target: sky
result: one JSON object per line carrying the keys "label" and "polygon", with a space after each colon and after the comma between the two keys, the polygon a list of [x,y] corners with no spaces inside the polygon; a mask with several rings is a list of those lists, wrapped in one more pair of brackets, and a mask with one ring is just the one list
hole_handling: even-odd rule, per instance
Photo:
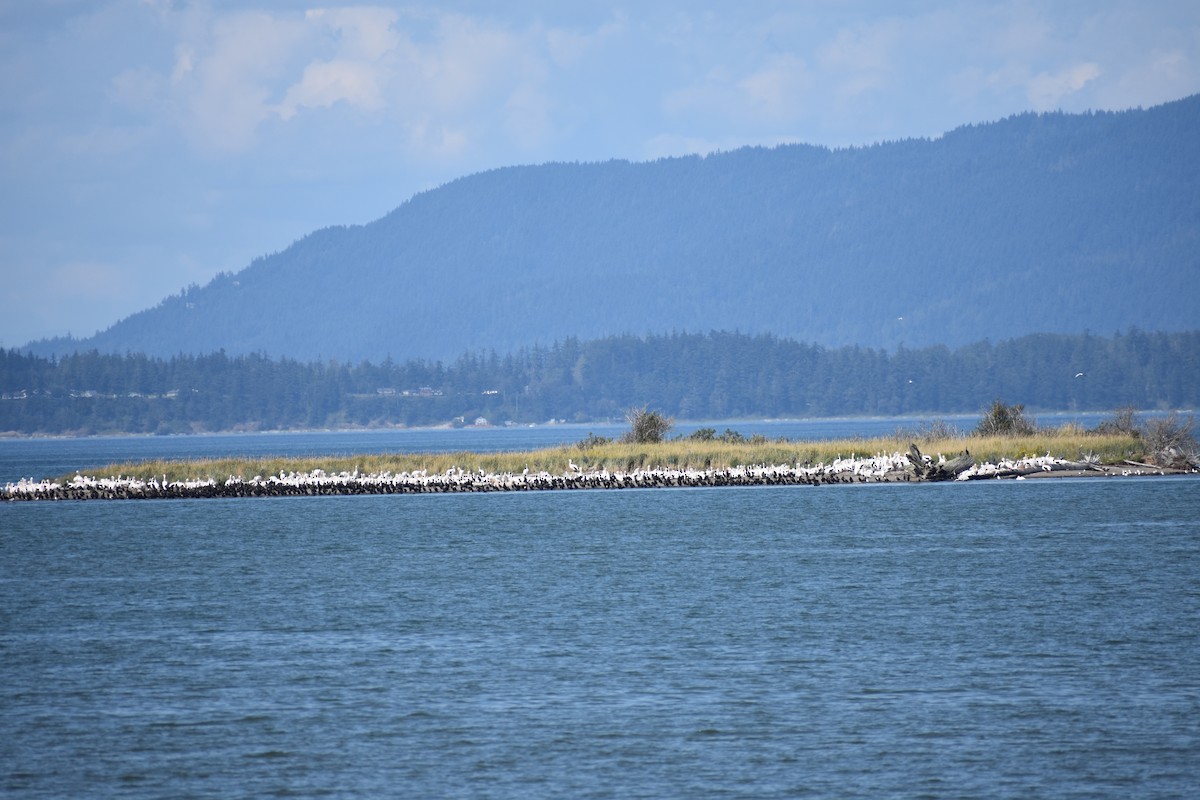
{"label": "sky", "polygon": [[890,2],[799,0],[580,2],[561,0],[354,2],[111,0],[0,0],[0,348],[68,333],[82,338],[222,272],[235,272],[323,226],[370,223],[418,193],[478,171],[519,164],[649,159],[792,142],[847,147],[941,133],[1027,111],[1117,110],[1153,106],[1200,92],[1200,4],[1192,0],[894,0]]}

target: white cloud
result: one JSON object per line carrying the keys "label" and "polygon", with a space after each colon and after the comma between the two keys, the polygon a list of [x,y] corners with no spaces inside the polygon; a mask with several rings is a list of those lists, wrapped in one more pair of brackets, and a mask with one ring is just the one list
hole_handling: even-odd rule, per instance
{"label": "white cloud", "polygon": [[300,81],[289,88],[285,97],[276,110],[282,120],[290,120],[302,108],[314,109],[328,107],[340,102],[366,110],[376,110],[383,106],[377,74],[369,65],[354,61],[335,60],[324,62],[315,62],[307,65]]}
{"label": "white cloud", "polygon": [[794,117],[803,97],[813,86],[813,78],[804,60],[793,54],[780,54],[771,58],[757,71],[739,81],[738,86],[742,91],[749,105],[767,117],[785,118]]}
{"label": "white cloud", "polygon": [[838,32],[834,39],[819,49],[817,57],[822,72],[837,83],[840,94],[850,96],[886,86],[895,67],[892,60],[892,50],[902,33],[897,23],[890,19],[859,28],[844,28]]}
{"label": "white cloud", "polygon": [[[326,60],[312,60],[304,66],[300,80],[289,86],[283,101],[274,109],[284,121],[290,120],[302,109],[328,108],[340,102],[362,110],[378,110],[384,107],[383,85],[387,79],[387,57],[398,49],[401,42],[393,27],[399,15],[394,10],[380,8],[355,7],[308,10],[305,15],[316,41],[304,41],[310,53],[332,48],[337,56]],[[330,36],[322,42],[319,37],[324,33]]]}
{"label": "white cloud", "polygon": [[294,16],[275,16],[261,12],[239,12],[212,18],[209,24],[201,27],[198,41],[183,41],[178,47],[171,83],[175,103],[179,110],[181,123],[191,139],[203,148],[217,151],[244,150],[252,144],[256,130],[272,113],[270,100],[280,79],[286,75],[298,49],[308,36],[304,21]]}
{"label": "white cloud", "polygon": [[[484,131],[507,130],[514,142],[527,147],[544,140],[549,127],[549,104],[543,90],[547,62],[545,32],[534,27],[522,32],[491,21],[462,15],[410,10],[403,15],[392,9],[372,7],[313,8],[303,15],[255,11],[220,14],[198,20],[194,15],[179,26],[185,38],[178,44],[169,86],[181,120],[192,140],[212,151],[243,151],[253,146],[261,126],[273,119],[297,125],[307,112],[341,105],[361,111],[386,113],[398,129],[410,131],[409,148],[443,156],[462,152]],[[134,99],[142,87],[133,73],[120,80],[119,90]]]}
{"label": "white cloud", "polygon": [[180,43],[176,48],[176,56],[170,79],[172,84],[179,84],[188,79],[194,70],[195,51],[191,45],[184,43]]}
{"label": "white cloud", "polygon": [[550,28],[543,33],[549,55],[554,64],[560,67],[569,67],[589,55],[609,41],[626,33],[628,26],[628,16],[624,11],[617,10],[610,21],[603,24],[593,32],[564,28]]}
{"label": "white cloud", "polygon": [[736,82],[725,67],[713,67],[702,78],[683,87],[665,92],[662,104],[667,114],[676,115],[691,113],[700,113],[708,109],[732,110],[736,103],[739,94],[734,87]]}
{"label": "white cloud", "polygon": [[998,6],[980,15],[976,20],[982,40],[989,48],[979,55],[1001,54],[1008,57],[1020,54],[1027,56],[1056,46],[1053,27],[1037,8],[1018,3]]}
{"label": "white cloud", "polygon": [[344,57],[368,60],[377,60],[394,50],[397,45],[398,37],[393,27],[400,15],[392,9],[373,7],[343,7],[339,8],[313,9],[306,12],[306,19],[311,23],[324,26],[337,33],[339,38],[338,45]]}
{"label": "white cloud", "polygon": [[[522,30],[480,18],[410,9],[403,12],[369,6],[309,10],[304,16],[231,14],[213,19],[198,42],[187,42],[179,48],[172,84],[187,109],[189,124],[217,149],[240,150],[253,146],[258,128],[273,118],[289,124],[301,124],[306,113],[339,105],[380,115],[378,122],[409,133],[406,149],[442,158],[466,152],[485,137],[503,131],[511,143],[527,149],[545,141],[552,128],[552,105],[544,89],[554,42],[562,42],[557,32],[534,25]],[[610,24],[578,40],[584,49],[616,29]],[[241,51],[256,46],[253,58]]]}
{"label": "white cloud", "polygon": [[471,138],[467,131],[439,124],[427,115],[409,122],[402,127],[407,132],[406,145],[411,154],[418,157],[426,157],[442,160],[452,160],[464,154],[470,146]]}
{"label": "white cloud", "polygon": [[1090,16],[1082,27],[1080,37],[1090,44],[1089,58],[1098,62],[1103,70],[1102,78],[1089,87],[1093,104],[1107,108],[1146,107],[1182,97],[1200,91],[1200,7],[1192,3],[1188,13],[1169,23],[1166,15],[1148,14],[1143,6],[1102,9]]}
{"label": "white cloud", "polygon": [[1183,48],[1164,51],[1148,50],[1143,60],[1127,65],[1109,82],[1097,91],[1101,105],[1108,108],[1145,107],[1181,98],[1197,90],[1197,77],[1200,73],[1200,62],[1195,54],[1190,55]]}
{"label": "white cloud", "polygon": [[436,108],[451,112],[470,110],[473,104],[503,91],[526,69],[524,44],[516,34],[504,28],[459,15],[449,15],[440,19],[435,41],[422,45],[413,43],[414,65],[423,84],[419,89],[426,99]]}
{"label": "white cloud", "polygon": [[1089,83],[1097,79],[1102,74],[1099,65],[1093,62],[1086,62],[1067,67],[1053,73],[1043,72],[1035,76],[1029,81],[1028,90],[1029,100],[1035,110],[1043,111],[1060,108],[1065,98],[1080,91]]}

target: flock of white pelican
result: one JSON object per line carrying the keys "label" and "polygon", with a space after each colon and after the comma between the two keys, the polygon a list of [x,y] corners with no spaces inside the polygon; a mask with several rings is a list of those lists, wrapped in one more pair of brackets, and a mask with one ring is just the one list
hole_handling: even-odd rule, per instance
{"label": "flock of white pelican", "polygon": [[[5,484],[0,494],[4,501],[45,500],[229,498],[236,497],[530,491],[576,489],[604,489],[784,485],[814,485],[941,480],[965,481],[992,478],[1022,479],[1053,473],[1092,476],[1167,474],[1153,465],[1127,463],[1123,468],[1103,467],[1091,461],[1069,461],[1048,455],[991,463],[922,455],[914,449],[921,463],[914,463],[914,455],[898,452],[835,459],[828,464],[765,464],[718,469],[668,468],[640,468],[624,471],[585,469],[571,462],[566,472],[489,473],[455,468],[431,475],[424,471],[362,474],[357,471],[328,473],[321,469],[248,478],[230,476],[226,479],[168,480],[166,476],[148,479],[124,476],[98,477],[79,475],[65,482],[25,478]],[[939,467],[955,465],[954,469],[939,471]]]}

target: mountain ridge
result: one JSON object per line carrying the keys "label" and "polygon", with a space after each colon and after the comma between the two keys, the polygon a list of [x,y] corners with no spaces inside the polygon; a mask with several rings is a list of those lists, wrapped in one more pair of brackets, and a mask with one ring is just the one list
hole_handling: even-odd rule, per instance
{"label": "mountain ridge", "polygon": [[1200,287],[1200,95],[1148,109],[1117,112],[1020,114],[995,122],[960,126],[936,139],[914,139],[843,149],[794,144],[640,162],[553,163],[499,168],[469,175],[416,195],[367,225],[322,228],[234,273],[186,290],[85,340],[45,340],[23,348],[42,355],[84,349],[165,356],[221,350],[302,359],[450,358],[483,347],[503,351],[567,338],[719,329],[769,333],[830,346],[957,345],[987,337],[1127,328],[1182,330],[1194,327]]}

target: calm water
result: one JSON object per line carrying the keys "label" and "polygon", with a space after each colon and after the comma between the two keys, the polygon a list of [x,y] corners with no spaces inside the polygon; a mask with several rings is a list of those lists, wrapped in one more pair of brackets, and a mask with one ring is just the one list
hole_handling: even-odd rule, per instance
{"label": "calm water", "polygon": [[1200,480],[1181,478],[692,490],[0,505],[0,794],[11,797],[921,797],[1192,797],[1200,778]]}

